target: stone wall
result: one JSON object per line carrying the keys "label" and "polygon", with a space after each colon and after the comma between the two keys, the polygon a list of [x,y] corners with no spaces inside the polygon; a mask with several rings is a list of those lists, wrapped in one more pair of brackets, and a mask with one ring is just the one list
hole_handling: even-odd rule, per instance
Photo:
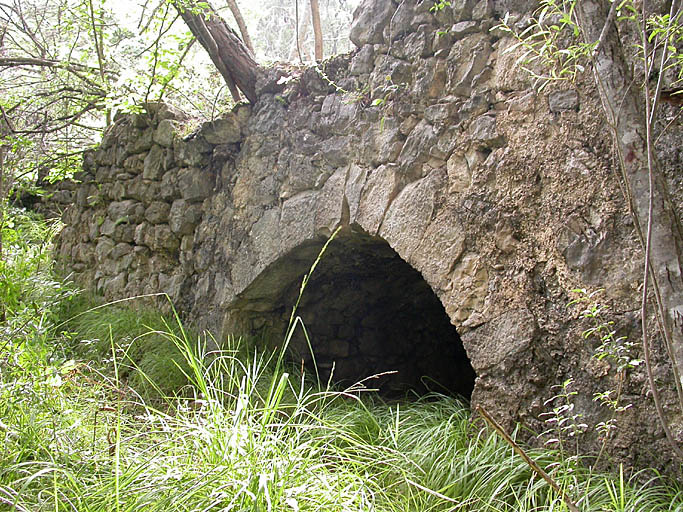
{"label": "stone wall", "polygon": [[[449,386],[490,410],[508,427],[515,420],[541,431],[539,416],[557,384],[572,376],[576,381],[577,411],[593,422],[608,417],[592,399],[594,392],[615,387],[615,368],[592,357],[594,346],[580,335],[587,326],[567,304],[573,288],[602,289],[618,332],[638,340],[638,301],[642,256],[616,176],[608,131],[590,83],[558,84],[539,94],[513,65],[518,55],[504,52],[514,42],[490,30],[508,4],[459,0],[434,16],[427,1],[364,1],[350,34],[358,50],[326,62],[322,70],[277,67],[266,70],[257,83],[258,101],[191,130],[183,116],[162,105],[151,105],[147,113],[119,118],[97,150],[87,154],[57,248],[61,260],[78,281],[111,299],[150,293],[166,292],[186,318],[222,337],[230,332],[267,333],[281,340],[302,279],[328,236],[340,225],[343,231],[326,267],[324,257],[301,309],[324,365],[340,364],[371,372],[400,367],[410,386],[433,366],[440,379],[451,371],[464,379]],[[619,417],[620,430],[609,446],[616,458],[636,465],[669,463],[667,447],[657,425],[643,370],[630,373],[622,396],[636,405]],[[660,152],[678,199],[681,153],[672,150]],[[675,399],[665,358],[658,353],[656,370],[667,404]],[[457,331],[409,328],[421,318],[436,318],[441,314]],[[422,311],[409,298],[422,297],[424,287],[409,274],[413,268],[438,300]],[[680,419],[671,413],[675,432],[683,437]],[[449,349],[437,348],[435,338],[447,339]],[[299,356],[307,357],[299,339]],[[432,332],[424,339],[416,331]]]}
{"label": "stone wall", "polygon": [[[68,182],[52,198],[60,203],[74,203],[63,215],[66,226],[60,236],[59,257],[77,277],[79,281],[107,299],[164,293],[174,302],[180,301],[182,287],[194,270],[192,260],[194,233],[203,216],[202,202],[212,194],[221,163],[239,150],[238,141],[249,110],[246,106],[231,117],[229,126],[222,119],[203,127],[202,137],[189,133],[182,137],[180,131],[189,130],[190,122],[180,113],[164,105],[149,105],[145,114],[120,116],[97,149],[85,153],[82,171],[75,176],[76,186]],[[169,302],[163,297],[149,302],[168,307]]]}

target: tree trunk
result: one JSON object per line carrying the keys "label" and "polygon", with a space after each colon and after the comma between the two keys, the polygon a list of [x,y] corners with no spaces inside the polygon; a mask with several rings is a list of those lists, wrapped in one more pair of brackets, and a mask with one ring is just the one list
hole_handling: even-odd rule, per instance
{"label": "tree trunk", "polygon": [[[308,1],[305,4],[303,15],[299,15],[295,21],[298,27],[295,34],[291,51],[290,50],[289,60],[293,62],[298,54],[301,64],[305,59],[306,55],[305,40],[307,36],[310,25],[308,21],[310,15],[311,5]],[[298,2],[295,6],[298,14]],[[299,0],[295,0],[296,3]]]}
{"label": "tree trunk", "polygon": [[237,35],[216,12],[208,2],[192,0],[172,0],[172,2],[193,34],[208,53],[212,61],[223,77],[235,101],[240,101],[240,89],[249,101],[255,102],[257,98],[255,90],[255,85],[259,67],[250,51],[242,42]]}
{"label": "tree trunk", "polygon": [[315,60],[320,62],[323,58],[323,40],[321,24],[319,4],[318,0],[310,0],[311,11],[315,45]]}
{"label": "tree trunk", "polygon": [[[576,5],[581,27],[588,42],[598,41],[606,25],[605,33],[594,61],[593,72],[608,123],[612,126],[614,138],[619,152],[634,220],[643,240],[645,240],[650,214],[650,179],[648,163],[648,128],[642,100],[637,87],[629,71],[614,21],[607,22],[610,3],[596,0],[580,0]],[[653,174],[650,257],[650,278],[653,283],[659,303],[665,337],[669,337],[668,342],[675,373],[683,376],[683,283],[682,262],[683,238],[678,213],[670,198],[665,179],[655,159],[651,162]]]}
{"label": "tree trunk", "polygon": [[227,0],[228,7],[229,7],[238,26],[244,43],[249,50],[254,54],[254,48],[250,36],[249,36],[246,24],[239,8],[237,4],[236,0]]}

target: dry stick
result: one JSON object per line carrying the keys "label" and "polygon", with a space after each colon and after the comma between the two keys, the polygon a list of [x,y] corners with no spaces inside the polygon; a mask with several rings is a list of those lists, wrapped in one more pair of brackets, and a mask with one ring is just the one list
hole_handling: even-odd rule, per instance
{"label": "dry stick", "polygon": [[[183,53],[180,57],[178,61],[178,69],[188,54],[193,45],[197,41],[196,37],[193,37],[188,44]],[[165,82],[162,88],[159,93],[159,99],[161,100],[166,90],[169,85],[171,80]],[[211,119],[213,120],[213,111]],[[222,90],[222,86],[221,88],[218,90]],[[215,103],[214,106],[215,109]]]}
{"label": "dry stick", "polygon": [[[653,154],[652,131],[659,99],[662,91],[662,80],[665,73],[665,65],[669,55],[668,39],[666,37],[663,43],[657,83],[653,95],[653,99],[650,105],[649,79],[650,73],[646,62],[645,88],[646,96],[646,136],[650,194],[649,201],[649,214],[648,227],[651,222],[653,186]],[[664,340],[667,351],[672,362],[672,370],[680,407],[683,409],[683,387],[681,383],[681,378],[676,361],[671,333],[665,321],[665,313],[657,280],[653,279],[654,288],[658,310],[657,321]],[[648,39],[646,31],[646,2],[643,1],[643,22],[642,31],[644,56],[647,56],[647,47]],[[673,0],[670,9],[667,30],[668,35],[677,11],[676,0]],[[657,41],[656,37],[652,58],[654,63]],[[678,455],[683,458],[683,453],[677,450]],[[647,112],[648,105],[651,109]]]}
{"label": "dry stick", "polygon": [[546,472],[532,459],[525,452],[505,431],[502,426],[498,424],[484,408],[479,405],[475,407],[477,411],[494,430],[521,456],[534,472],[535,472],[547,482],[561,497],[571,512],[582,512],[571,499],[560,487],[550,475]]}
{"label": "dry stick", "polygon": [[145,94],[144,103],[147,104],[149,103],[149,97],[156,78],[158,61],[159,61],[159,44],[164,32],[165,27],[164,26],[166,20],[166,16],[171,6],[170,4],[166,4],[166,11],[161,21],[158,35],[151,47],[154,47],[152,73],[148,84],[146,93]]}
{"label": "dry stick", "polygon": [[159,34],[151,44],[137,53],[134,58],[139,58],[143,56],[147,52],[151,49],[158,45],[161,38],[172,29],[174,23],[180,16],[180,14],[176,15],[176,16],[167,28],[164,28],[165,20],[168,13],[168,8],[170,8],[170,4],[167,4],[167,11],[164,15],[164,18],[160,21],[162,21],[162,26]]}
{"label": "dry stick", "polygon": [[[0,261],[3,261],[3,234],[2,236],[5,220],[5,179],[4,166],[5,156],[8,150],[8,144],[1,139],[0,140]],[[0,322],[6,322],[6,308],[4,302],[0,302]],[[6,130],[0,124],[0,137],[4,138]],[[9,339],[2,348],[9,343]],[[5,115],[4,108],[1,112]]]}
{"label": "dry stick", "polygon": [[604,25],[592,54],[594,56],[598,54],[603,43],[612,25],[616,15],[617,8],[618,2],[614,0],[611,7]]}
{"label": "dry stick", "polygon": [[[97,54],[100,76],[103,86],[106,86],[107,83],[104,70],[104,63],[103,36],[101,26],[99,34],[100,36],[98,39],[98,33],[94,10],[93,0],[89,0],[90,19],[93,32],[93,37]],[[111,117],[111,110],[107,108],[105,113],[106,121],[106,126],[110,125],[112,120]]]}

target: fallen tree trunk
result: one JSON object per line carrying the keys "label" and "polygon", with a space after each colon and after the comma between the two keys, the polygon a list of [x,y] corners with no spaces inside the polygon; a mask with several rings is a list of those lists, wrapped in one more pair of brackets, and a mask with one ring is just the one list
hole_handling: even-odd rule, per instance
{"label": "fallen tree trunk", "polygon": [[174,6],[199,42],[205,49],[226,83],[235,101],[240,101],[240,90],[251,103],[256,101],[255,83],[259,72],[259,67],[254,58],[252,53],[244,44],[239,37],[225,22],[208,2],[192,0],[171,0]]}

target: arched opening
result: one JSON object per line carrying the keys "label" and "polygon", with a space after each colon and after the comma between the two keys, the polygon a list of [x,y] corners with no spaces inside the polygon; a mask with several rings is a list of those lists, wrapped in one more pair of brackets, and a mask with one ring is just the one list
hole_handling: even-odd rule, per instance
{"label": "arched opening", "polygon": [[[306,286],[297,313],[305,323],[321,380],[326,381],[331,375],[332,381],[348,386],[374,375],[383,374],[379,377],[363,381],[367,387],[376,388],[385,396],[396,397],[411,391],[421,394],[431,391],[461,395],[469,400],[474,386],[475,375],[456,329],[450,322],[440,301],[420,274],[407,263],[381,238],[348,230],[339,233],[329,246]],[[254,328],[270,325],[282,333],[298,295],[302,277],[315,259],[324,241],[298,247],[272,265],[245,291],[238,307],[251,318],[250,324]],[[308,371],[314,372],[313,358],[300,328],[290,344],[290,354],[295,361],[303,361]]]}

